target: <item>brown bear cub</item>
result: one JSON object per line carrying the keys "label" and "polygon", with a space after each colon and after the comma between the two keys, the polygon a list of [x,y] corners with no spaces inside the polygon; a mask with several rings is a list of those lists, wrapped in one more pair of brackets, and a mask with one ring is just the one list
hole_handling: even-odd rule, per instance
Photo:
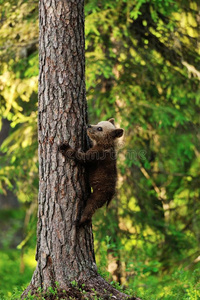
{"label": "brown bear cub", "polygon": [[69,159],[73,159],[81,163],[85,163],[89,169],[89,182],[92,189],[92,193],[87,201],[86,206],[83,212],[79,225],[80,225],[86,222],[91,222],[92,217],[96,210],[101,207],[106,203],[109,204],[115,193],[116,183],[117,179],[116,156],[116,149],[117,139],[123,135],[124,130],[120,128],[118,130],[115,126],[114,119],[110,119],[107,121],[102,121],[95,125],[88,125],[87,133],[92,142],[92,147],[85,153],[73,149],[66,143],[60,146],[59,148],[63,155]]}

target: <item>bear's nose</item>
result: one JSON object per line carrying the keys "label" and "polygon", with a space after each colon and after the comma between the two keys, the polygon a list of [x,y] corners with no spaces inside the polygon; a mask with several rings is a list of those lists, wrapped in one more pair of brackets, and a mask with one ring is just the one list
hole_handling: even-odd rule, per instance
{"label": "bear's nose", "polygon": [[90,124],[86,127],[91,128],[92,128],[92,126]]}

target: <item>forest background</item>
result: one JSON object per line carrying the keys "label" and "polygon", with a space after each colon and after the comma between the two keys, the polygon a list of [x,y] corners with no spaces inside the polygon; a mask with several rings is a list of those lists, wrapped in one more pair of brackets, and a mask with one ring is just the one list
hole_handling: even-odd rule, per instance
{"label": "forest background", "polygon": [[[98,211],[93,219],[93,228],[97,265],[100,273],[120,289],[128,289],[143,299],[190,299],[195,300],[200,299],[200,256],[199,252],[200,240],[200,203],[199,199],[200,151],[200,92],[199,88],[200,74],[200,1],[144,0],[85,0],[86,64],[86,80],[89,120],[91,124],[115,116],[116,123],[125,129],[125,138],[118,152],[118,166],[119,170],[118,193],[108,209],[104,208]],[[0,104],[0,145],[0,299],[18,299],[21,292],[29,282],[36,265],[34,257],[36,241],[38,177],[37,128],[38,54],[38,1],[22,0],[0,0]]]}

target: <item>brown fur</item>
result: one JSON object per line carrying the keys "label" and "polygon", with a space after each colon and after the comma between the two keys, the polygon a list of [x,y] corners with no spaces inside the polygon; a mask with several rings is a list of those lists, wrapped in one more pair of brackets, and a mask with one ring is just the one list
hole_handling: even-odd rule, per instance
{"label": "brown fur", "polygon": [[60,150],[64,156],[70,159],[74,159],[78,161],[87,165],[89,169],[89,181],[93,191],[88,199],[79,224],[82,224],[86,222],[91,221],[93,215],[98,208],[102,207],[105,203],[109,204],[115,193],[116,183],[117,179],[116,156],[116,143],[117,139],[123,135],[123,129],[116,129],[114,122],[114,118],[109,120],[100,122],[96,125],[88,125],[87,133],[93,144],[92,148],[85,153],[73,149],[66,143],[60,146]]}

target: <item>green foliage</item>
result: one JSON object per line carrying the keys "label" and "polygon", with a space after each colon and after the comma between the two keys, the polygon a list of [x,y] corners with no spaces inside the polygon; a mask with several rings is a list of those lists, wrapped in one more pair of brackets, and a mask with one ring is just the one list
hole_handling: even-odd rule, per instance
{"label": "green foliage", "polygon": [[[198,300],[200,296],[199,289],[199,270],[192,272],[182,270],[175,273],[169,276],[165,275],[162,280],[158,280],[154,277],[149,277],[147,280],[143,281],[143,287],[138,288],[138,293],[142,299],[150,299],[148,300],[159,299],[170,300],[181,299],[185,300],[187,299],[194,300]],[[142,285],[141,283],[140,281],[140,285]]]}
{"label": "green foliage", "polygon": [[24,202],[29,202],[37,199],[37,192],[38,182],[37,175],[38,171],[37,164],[37,92],[38,86],[37,82],[38,72],[38,53],[37,49],[38,35],[38,13],[36,3],[29,1],[4,1],[1,3],[2,19],[0,30],[0,56],[1,60],[0,75],[0,101],[1,105],[0,112],[0,123],[2,122],[2,118],[7,119],[11,122],[11,127],[10,134],[1,147],[1,151],[7,154],[1,157],[0,179],[1,177],[0,191],[5,194],[5,187],[12,189],[14,186],[17,195],[20,200]]}
{"label": "green foliage", "polygon": [[24,255],[24,259],[25,267],[24,272],[20,271],[20,266],[22,262],[19,250],[5,250],[7,251],[0,250],[0,274],[1,282],[0,295],[0,299],[4,300],[19,299],[22,292],[22,287],[24,288],[30,281],[36,264],[34,260],[34,251],[29,249]]}
{"label": "green foliage", "polygon": [[[126,274],[121,273],[121,281],[131,283],[131,276],[140,283],[150,278],[148,288],[154,282],[158,283],[157,278],[162,278],[166,272],[170,273],[178,267],[183,268],[196,259],[198,246],[198,233],[196,229],[200,224],[199,211],[199,188],[198,181],[199,171],[196,167],[199,163],[199,139],[198,134],[199,118],[197,114],[199,107],[199,70],[195,68],[199,52],[195,46],[198,40],[197,25],[197,6],[196,1],[185,6],[180,3],[169,1],[119,1],[96,4],[94,10],[89,0],[86,4],[86,11],[90,17],[86,18],[87,34],[86,52],[88,73],[87,82],[88,98],[91,109],[90,114],[93,119],[106,118],[114,115],[126,130],[125,148],[119,154],[119,166],[122,176],[118,194],[119,201],[113,202],[114,207],[107,211],[108,218],[101,213],[97,214],[95,220],[95,233],[98,264],[110,266],[110,258],[105,262],[112,248],[113,261],[120,260],[121,264],[125,266]],[[109,65],[109,73],[103,73]],[[154,290],[152,295],[160,294]]]}

